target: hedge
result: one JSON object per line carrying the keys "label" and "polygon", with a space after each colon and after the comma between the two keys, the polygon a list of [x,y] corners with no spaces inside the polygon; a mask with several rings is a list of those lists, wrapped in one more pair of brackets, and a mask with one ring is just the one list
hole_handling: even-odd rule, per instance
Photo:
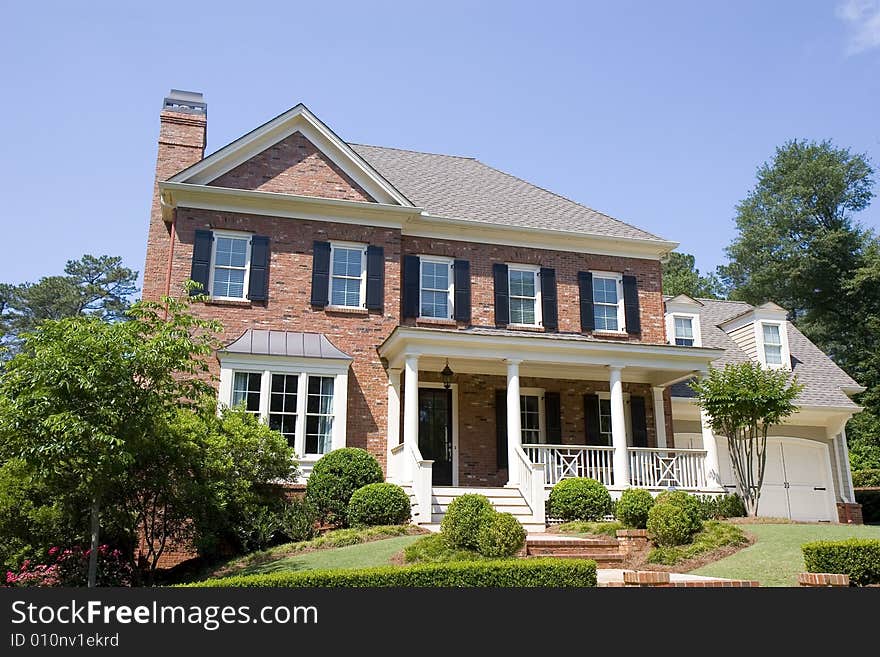
{"label": "hedge", "polygon": [[863,469],[852,471],[852,480],[854,488],[880,487],[880,469]]}
{"label": "hedge", "polygon": [[318,587],[492,587],[596,587],[596,562],[589,560],[575,559],[535,558],[524,560],[497,560],[419,564],[399,567],[391,566],[357,569],[299,571],[227,577],[183,585],[187,587],[270,587],[293,588]]}
{"label": "hedge", "polygon": [[805,544],[801,546],[807,571],[814,573],[836,573],[849,575],[851,584],[857,585],[880,584],[880,539],[857,539],[839,540],[841,541],[818,541]]}

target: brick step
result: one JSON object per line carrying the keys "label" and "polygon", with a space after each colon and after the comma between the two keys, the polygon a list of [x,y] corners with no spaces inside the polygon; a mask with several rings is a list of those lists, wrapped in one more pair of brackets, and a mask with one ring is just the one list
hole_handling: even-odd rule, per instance
{"label": "brick step", "polygon": [[595,554],[589,551],[584,551],[580,553],[542,554],[535,554],[529,551],[527,556],[531,558],[544,558],[548,557],[566,559],[588,559],[596,561],[597,565],[602,568],[611,568],[620,567],[624,562],[624,557],[619,554]]}
{"label": "brick step", "polygon": [[540,547],[566,548],[571,547],[581,548],[590,547],[608,547],[616,549],[620,546],[618,539],[610,537],[605,538],[601,537],[593,538],[566,538],[534,537],[529,536],[527,540],[529,546]]}
{"label": "brick step", "polygon": [[611,548],[559,548],[541,547],[537,548],[530,546],[526,549],[528,554],[534,556],[546,556],[559,557],[563,558],[567,556],[596,558],[613,557],[621,556],[619,550]]}

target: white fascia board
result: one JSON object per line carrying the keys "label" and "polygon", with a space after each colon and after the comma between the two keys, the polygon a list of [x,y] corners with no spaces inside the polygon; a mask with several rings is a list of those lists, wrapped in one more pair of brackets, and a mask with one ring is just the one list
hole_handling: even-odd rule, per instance
{"label": "white fascia board", "polygon": [[304,371],[314,374],[346,374],[352,361],[345,359],[337,359],[264,355],[245,354],[241,353],[218,351],[217,356],[222,369],[259,370],[272,370],[278,372],[299,372]]}
{"label": "white fascia board", "polygon": [[185,182],[197,184],[207,184],[267,149],[297,132],[302,134],[377,201],[412,206],[410,202],[371,166],[303,105],[300,104],[227,145],[169,179],[173,182]]}
{"label": "white fascia board", "polygon": [[[779,426],[791,425],[808,426],[820,426],[833,427],[846,422],[855,414],[861,411],[863,407],[848,407],[801,405],[796,412],[784,420]],[[696,398],[690,397],[672,397],[673,416],[682,419],[699,419],[699,407],[696,402]]]}

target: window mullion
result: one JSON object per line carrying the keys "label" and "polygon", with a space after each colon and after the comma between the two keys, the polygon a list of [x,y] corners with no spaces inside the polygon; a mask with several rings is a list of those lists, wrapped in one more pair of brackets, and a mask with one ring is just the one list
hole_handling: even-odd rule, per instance
{"label": "window mullion", "polygon": [[297,412],[295,432],[295,452],[300,459],[305,453],[305,438],[307,391],[307,373],[301,372],[298,376]]}
{"label": "window mullion", "polygon": [[263,370],[261,377],[260,402],[259,414],[260,420],[268,426],[269,422],[270,395],[271,389],[271,372],[268,370]]}

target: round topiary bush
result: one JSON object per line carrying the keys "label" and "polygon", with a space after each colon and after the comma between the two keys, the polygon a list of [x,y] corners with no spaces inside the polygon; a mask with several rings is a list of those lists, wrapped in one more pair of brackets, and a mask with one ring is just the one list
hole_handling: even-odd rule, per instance
{"label": "round topiary bush", "polygon": [[694,533],[692,519],[685,508],[670,504],[655,504],[649,512],[646,527],[653,542],[659,547],[668,547],[686,544],[690,542]]}
{"label": "round topiary bush", "polygon": [[630,488],[623,491],[615,507],[615,517],[627,527],[638,529],[645,529],[649,512],[654,505],[654,499],[650,492],[644,489],[634,488]]}
{"label": "round topiary bush", "polygon": [[493,512],[489,518],[483,523],[478,532],[477,541],[477,548],[481,555],[488,557],[508,557],[514,555],[523,547],[526,537],[526,530],[512,514]]}
{"label": "round topiary bush", "polygon": [[658,495],[655,501],[655,505],[666,505],[675,506],[681,509],[685,512],[690,524],[690,531],[692,535],[702,529],[702,513],[701,504],[698,498],[683,491],[664,491]]}
{"label": "round topiary bush", "polygon": [[567,521],[577,520],[586,521],[595,521],[600,520],[608,514],[612,507],[611,497],[606,487],[594,479],[582,478],[569,478],[558,482],[551,491],[549,498],[549,510],[551,517]]}
{"label": "round topiary bush", "polygon": [[384,478],[382,470],[377,460],[365,450],[358,448],[342,448],[328,453],[317,461],[307,482],[306,491],[306,499],[313,505],[324,520],[337,525],[347,526],[347,511],[350,498],[355,491],[369,484],[382,482]]}
{"label": "round topiary bush", "polygon": [[360,488],[353,493],[348,505],[348,523],[352,526],[370,526],[403,524],[409,520],[411,512],[411,505],[409,497],[401,487],[390,483],[373,483]]}
{"label": "round topiary bush", "polygon": [[489,501],[485,496],[477,494],[465,494],[455,499],[449,506],[441,524],[441,531],[447,543],[453,547],[472,549],[477,549],[479,531],[483,524],[488,521],[495,512]]}

